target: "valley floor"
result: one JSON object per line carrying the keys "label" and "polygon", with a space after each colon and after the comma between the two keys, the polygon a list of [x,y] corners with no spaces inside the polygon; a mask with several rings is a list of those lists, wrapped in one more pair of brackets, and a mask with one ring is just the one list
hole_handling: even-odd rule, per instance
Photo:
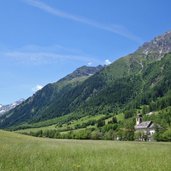
{"label": "valley floor", "polygon": [[171,167],[171,143],[159,143],[155,142],[151,143],[133,142],[100,141],[86,140],[88,141],[72,140],[61,140],[42,138],[37,138],[4,131],[0,131],[0,171],[80,171],[135,171],[170,171]]}

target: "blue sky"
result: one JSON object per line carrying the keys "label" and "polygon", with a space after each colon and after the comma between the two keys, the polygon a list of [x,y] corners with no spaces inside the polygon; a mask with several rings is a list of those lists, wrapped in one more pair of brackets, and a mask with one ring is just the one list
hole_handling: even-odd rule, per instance
{"label": "blue sky", "polygon": [[90,65],[95,66],[99,64],[108,64],[123,56],[136,50],[143,42],[151,40],[153,37],[163,33],[171,29],[171,24],[170,11],[171,1],[169,0],[91,0],[8,0],[0,1],[0,76],[1,80],[0,85],[0,104],[7,104],[21,98],[26,98],[32,95],[38,89],[50,82],[54,82],[63,77],[77,68],[83,65]]}

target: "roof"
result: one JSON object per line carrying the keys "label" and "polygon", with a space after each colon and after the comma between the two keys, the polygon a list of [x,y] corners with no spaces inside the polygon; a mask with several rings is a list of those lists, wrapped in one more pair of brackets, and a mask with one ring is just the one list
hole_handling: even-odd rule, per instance
{"label": "roof", "polygon": [[152,121],[146,121],[142,122],[134,127],[136,128],[134,129],[140,129],[153,128],[154,124],[153,125]]}

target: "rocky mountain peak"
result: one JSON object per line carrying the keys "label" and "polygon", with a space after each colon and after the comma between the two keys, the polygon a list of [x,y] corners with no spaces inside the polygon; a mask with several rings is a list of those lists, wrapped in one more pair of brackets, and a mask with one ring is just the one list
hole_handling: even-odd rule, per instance
{"label": "rocky mountain peak", "polygon": [[7,105],[4,105],[0,104],[0,116],[1,116],[5,113],[19,105],[25,100],[23,99],[21,99],[19,100]]}
{"label": "rocky mountain peak", "polygon": [[160,59],[166,54],[170,52],[171,52],[171,31],[169,31],[167,32],[162,35],[155,37],[152,41],[144,43],[138,50],[138,51],[136,52],[141,53],[145,55],[155,55],[156,59]]}

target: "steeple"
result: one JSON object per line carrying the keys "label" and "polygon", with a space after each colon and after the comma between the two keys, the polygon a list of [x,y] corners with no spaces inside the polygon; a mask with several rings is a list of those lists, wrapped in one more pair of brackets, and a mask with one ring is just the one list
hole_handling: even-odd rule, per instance
{"label": "steeple", "polygon": [[142,120],[142,114],[138,114],[136,120],[136,125],[138,125],[142,122],[143,118]]}

